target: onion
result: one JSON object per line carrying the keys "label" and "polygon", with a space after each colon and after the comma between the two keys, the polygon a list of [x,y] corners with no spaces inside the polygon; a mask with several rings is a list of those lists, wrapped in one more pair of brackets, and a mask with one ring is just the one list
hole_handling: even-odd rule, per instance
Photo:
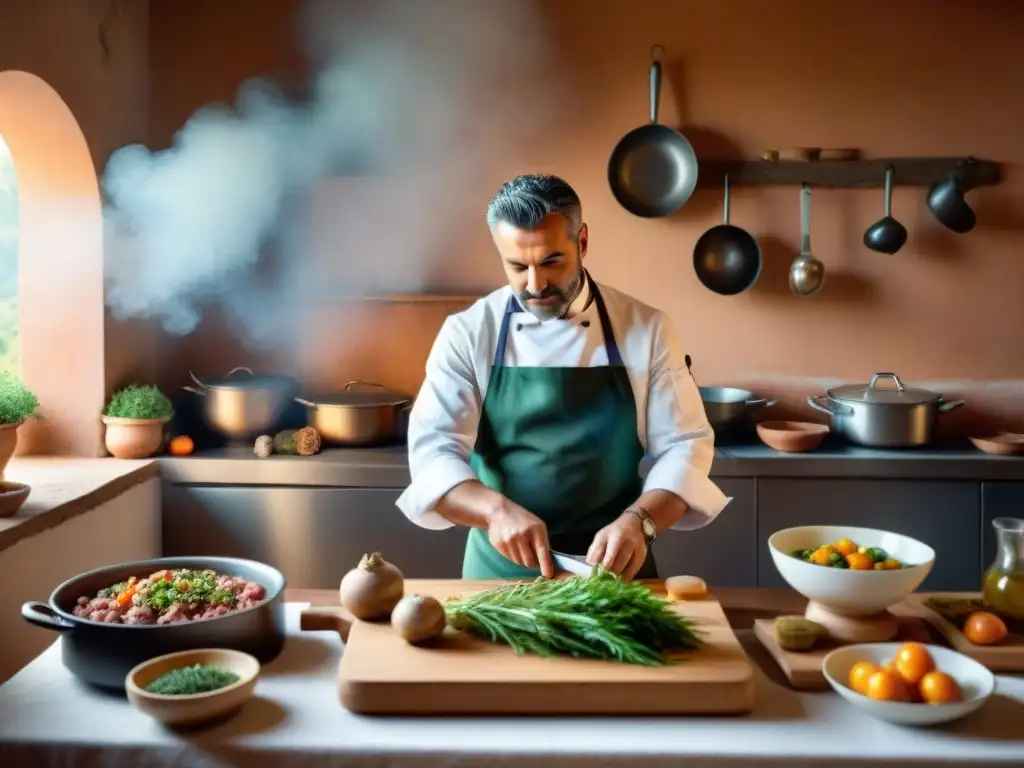
{"label": "onion", "polygon": [[444,631],[446,624],[446,616],[442,604],[434,597],[422,595],[409,595],[402,598],[392,611],[391,618],[391,625],[400,636],[410,644],[419,644],[440,636]]}
{"label": "onion", "polygon": [[383,559],[378,552],[363,555],[357,567],[346,573],[341,582],[339,592],[341,604],[357,619],[369,621],[387,618],[404,595],[404,578],[402,573],[397,567]]}

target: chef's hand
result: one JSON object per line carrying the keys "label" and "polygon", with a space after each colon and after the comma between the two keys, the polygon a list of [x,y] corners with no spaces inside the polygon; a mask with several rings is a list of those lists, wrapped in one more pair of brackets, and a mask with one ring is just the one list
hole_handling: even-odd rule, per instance
{"label": "chef's hand", "polygon": [[540,568],[543,577],[552,578],[556,575],[550,550],[546,525],[540,518],[513,502],[506,501],[499,510],[491,514],[488,521],[488,535],[490,543],[506,558],[522,566],[530,568]]}
{"label": "chef's hand", "polygon": [[639,518],[630,512],[626,512],[617,519],[603,528],[596,534],[587,554],[586,561],[590,566],[602,565],[606,569],[620,575],[625,580],[632,580],[645,561],[648,549]]}

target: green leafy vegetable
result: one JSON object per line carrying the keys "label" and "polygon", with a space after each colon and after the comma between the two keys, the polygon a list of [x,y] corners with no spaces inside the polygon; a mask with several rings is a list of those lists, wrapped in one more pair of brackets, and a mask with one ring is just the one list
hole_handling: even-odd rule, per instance
{"label": "green leafy vegetable", "polygon": [[113,394],[104,411],[104,415],[117,418],[146,419],[160,419],[173,417],[173,408],[171,402],[157,387],[150,385],[129,385]]}
{"label": "green leafy vegetable", "polygon": [[240,679],[238,675],[228,670],[215,667],[205,667],[197,663],[193,666],[174,669],[157,678],[146,686],[145,690],[151,693],[167,695],[186,695],[214,691],[228,686],[236,682]]}
{"label": "green leafy vegetable", "polygon": [[0,372],[0,425],[17,424],[30,417],[41,419],[41,417],[37,412],[39,402],[35,395],[31,392],[21,379],[8,372]]}
{"label": "green leafy vegetable", "polygon": [[643,584],[625,581],[598,566],[589,577],[573,576],[563,580],[538,579],[533,582],[504,585],[462,598],[451,598],[444,605],[449,626],[509,645],[519,655],[530,653],[550,657],[558,654],[654,666],[665,664],[664,652],[703,646],[703,633],[692,620],[681,616],[668,600],[654,594]]}

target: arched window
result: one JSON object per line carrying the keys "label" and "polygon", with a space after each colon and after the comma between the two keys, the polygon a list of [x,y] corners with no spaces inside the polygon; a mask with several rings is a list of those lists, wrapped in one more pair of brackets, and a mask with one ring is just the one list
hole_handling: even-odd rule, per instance
{"label": "arched window", "polygon": [[12,157],[2,135],[0,135],[0,372],[5,371],[21,376],[18,304],[18,244],[19,236],[17,179]]}
{"label": "arched window", "polygon": [[[17,173],[17,305],[20,376],[39,399],[43,421],[27,421],[19,430],[18,453],[99,456],[104,455],[100,417],[105,395],[103,248],[102,210],[95,166],[88,145],[76,119],[60,95],[42,79],[28,72],[0,70],[0,132]],[[6,268],[0,278],[0,296],[7,296]],[[7,211],[0,207],[0,227],[9,220]]]}

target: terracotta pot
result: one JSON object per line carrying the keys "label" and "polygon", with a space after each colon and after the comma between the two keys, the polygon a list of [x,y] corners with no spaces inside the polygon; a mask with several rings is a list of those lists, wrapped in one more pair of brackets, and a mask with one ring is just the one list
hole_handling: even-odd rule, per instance
{"label": "terracotta pot", "polygon": [[105,445],[110,454],[119,459],[137,459],[148,458],[157,452],[163,444],[163,428],[170,418],[149,419],[117,418],[104,415],[101,419],[106,426],[105,435]]}
{"label": "terracotta pot", "polygon": [[19,422],[14,424],[0,424],[0,481],[4,481],[4,470],[15,452],[18,436],[17,429],[24,422]]}

